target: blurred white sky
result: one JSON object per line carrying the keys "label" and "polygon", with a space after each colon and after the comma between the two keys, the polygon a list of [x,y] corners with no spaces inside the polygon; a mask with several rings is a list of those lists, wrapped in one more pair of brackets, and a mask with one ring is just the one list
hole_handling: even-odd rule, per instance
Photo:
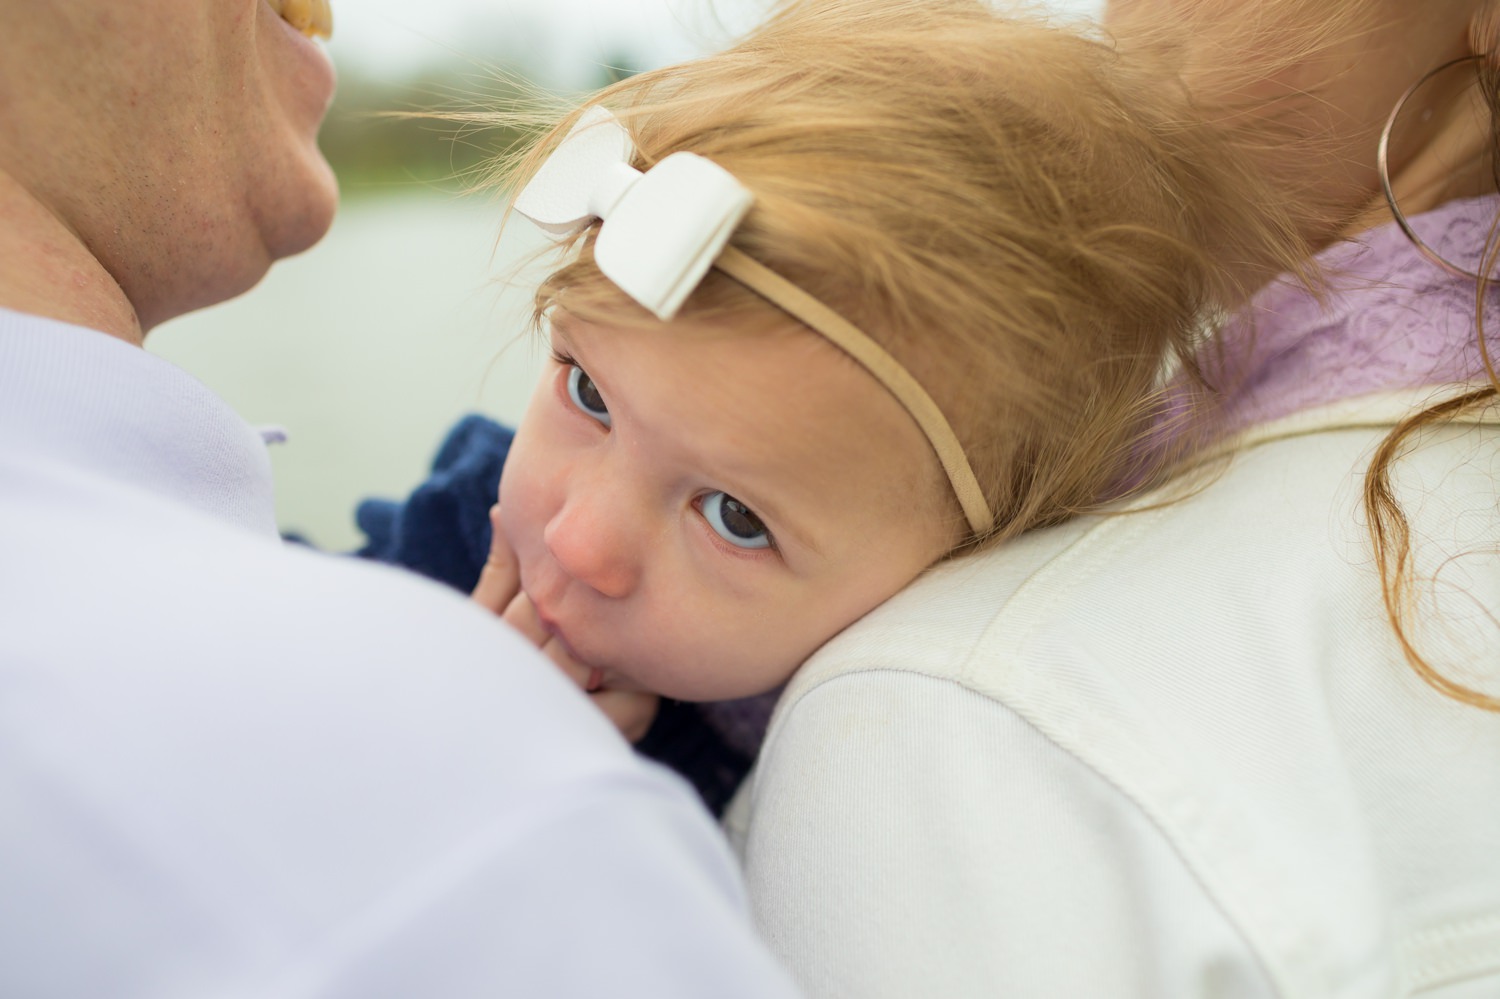
{"label": "blurred white sky", "polygon": [[[546,82],[568,86],[597,78],[593,66],[625,53],[650,67],[716,49],[733,34],[752,25],[769,0],[416,0],[334,0],[335,32],[331,50],[339,61],[386,74],[400,74],[453,53],[489,60],[498,54],[523,53],[532,67],[550,67],[557,77]],[[1101,8],[1103,0],[1042,0],[1043,6],[1070,13],[1093,14]]]}

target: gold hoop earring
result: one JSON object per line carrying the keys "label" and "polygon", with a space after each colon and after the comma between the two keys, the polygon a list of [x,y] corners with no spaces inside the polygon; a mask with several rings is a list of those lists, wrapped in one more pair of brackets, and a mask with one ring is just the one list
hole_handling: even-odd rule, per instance
{"label": "gold hoop earring", "polygon": [[1381,132],[1377,149],[1377,168],[1384,196],[1395,221],[1408,239],[1423,257],[1452,275],[1477,281],[1489,280],[1480,275],[1454,264],[1436,252],[1418,235],[1400,208],[1393,190],[1389,166],[1389,145],[1396,122],[1408,101],[1430,80],[1447,70],[1460,65],[1485,59],[1484,55],[1472,55],[1458,58],[1442,64],[1423,75],[1404,92],[1393,107]]}

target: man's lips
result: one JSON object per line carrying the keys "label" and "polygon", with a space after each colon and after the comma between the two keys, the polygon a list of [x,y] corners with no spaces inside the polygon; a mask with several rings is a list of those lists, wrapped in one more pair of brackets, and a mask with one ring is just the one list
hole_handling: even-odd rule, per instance
{"label": "man's lips", "polygon": [[331,38],[332,26],[331,8],[329,0],[267,0],[272,9],[294,28],[309,37],[318,37],[326,40]]}

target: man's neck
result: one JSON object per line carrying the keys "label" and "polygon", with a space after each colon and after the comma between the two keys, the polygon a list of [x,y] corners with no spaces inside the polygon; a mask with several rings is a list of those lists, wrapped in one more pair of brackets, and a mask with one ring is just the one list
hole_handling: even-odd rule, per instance
{"label": "man's neck", "polygon": [[138,346],[143,342],[143,333],[136,312],[116,280],[94,256],[80,236],[4,171],[0,171],[0,307],[55,319],[103,331]]}

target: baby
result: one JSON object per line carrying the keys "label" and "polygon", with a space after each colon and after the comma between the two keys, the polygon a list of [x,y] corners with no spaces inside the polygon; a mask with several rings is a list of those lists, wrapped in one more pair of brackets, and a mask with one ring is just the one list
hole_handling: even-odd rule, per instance
{"label": "baby", "polygon": [[1294,258],[1258,203],[1263,187],[1200,126],[1187,127],[1180,93],[1124,62],[1106,45],[962,0],[808,0],[782,5],[762,28],[721,55],[633,77],[602,91],[508,166],[515,211],[560,238],[565,258],[536,293],[536,319],[548,332],[553,356],[518,431],[498,489],[493,552],[474,597],[530,636],[634,738],[650,723],[657,697],[718,702],[776,689],[822,644],[939,561],[1065,519],[1158,479],[1176,455],[1142,447],[1160,402],[1159,372],[1191,356],[1206,320],[1250,283]]}

